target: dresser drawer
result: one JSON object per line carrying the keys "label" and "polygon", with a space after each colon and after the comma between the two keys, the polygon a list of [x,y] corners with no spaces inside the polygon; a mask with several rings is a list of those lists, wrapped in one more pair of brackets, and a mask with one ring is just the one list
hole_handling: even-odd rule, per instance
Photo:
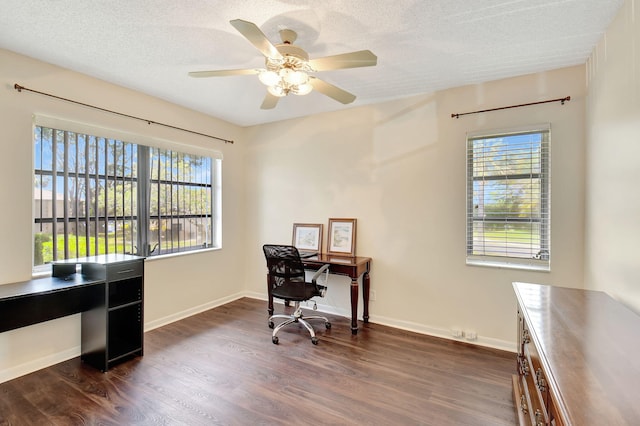
{"label": "dresser drawer", "polygon": [[549,407],[549,411],[550,425],[553,426],[563,426],[566,424],[562,422],[562,417],[559,412],[556,405],[552,402],[551,402]]}
{"label": "dresser drawer", "polygon": [[533,382],[541,400],[545,407],[545,410],[548,414],[549,408],[549,402],[550,402],[547,376],[543,369],[537,349],[533,344],[530,343],[524,346],[524,354],[528,361],[531,370],[530,373]]}
{"label": "dresser drawer", "polygon": [[522,385],[522,376],[518,375],[514,375],[512,378],[513,395],[514,403],[516,411],[518,418],[518,425],[530,425],[529,408],[529,401],[525,392]]}
{"label": "dresser drawer", "polygon": [[522,386],[527,399],[530,420],[532,425],[543,426],[548,424],[548,412],[545,404],[537,387],[535,374],[533,374],[533,370],[529,359],[525,358],[523,362],[527,364],[527,366],[524,370],[528,372],[522,378]]}
{"label": "dresser drawer", "polygon": [[140,261],[136,261],[134,262],[125,262],[109,265],[107,267],[106,273],[107,277],[107,281],[111,282],[114,281],[142,276],[144,271],[144,263]]}
{"label": "dresser drawer", "polygon": [[[534,343],[526,322],[519,310],[518,315],[518,384],[519,399],[516,402],[520,424],[535,425],[549,425],[549,415],[548,406],[549,396],[546,375],[543,371],[539,355]],[[514,394],[515,392],[515,382],[514,384]]]}

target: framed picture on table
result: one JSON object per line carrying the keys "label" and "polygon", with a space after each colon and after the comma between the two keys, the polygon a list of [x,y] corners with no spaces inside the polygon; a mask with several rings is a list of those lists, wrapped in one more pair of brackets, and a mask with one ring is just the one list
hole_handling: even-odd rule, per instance
{"label": "framed picture on table", "polygon": [[323,229],[323,224],[311,224],[293,223],[293,232],[292,245],[296,247],[299,251],[320,253],[322,249]]}
{"label": "framed picture on table", "polygon": [[327,252],[334,255],[355,256],[356,230],[356,219],[330,218],[328,228],[328,241]]}

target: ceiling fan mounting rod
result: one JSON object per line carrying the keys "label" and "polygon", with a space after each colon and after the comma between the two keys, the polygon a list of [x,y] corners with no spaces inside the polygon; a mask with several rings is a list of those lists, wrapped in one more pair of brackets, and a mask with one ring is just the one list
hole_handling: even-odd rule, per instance
{"label": "ceiling fan mounting rod", "polygon": [[283,29],[279,31],[279,32],[281,39],[284,44],[292,45],[293,43],[297,38],[297,34],[295,31],[288,29]]}

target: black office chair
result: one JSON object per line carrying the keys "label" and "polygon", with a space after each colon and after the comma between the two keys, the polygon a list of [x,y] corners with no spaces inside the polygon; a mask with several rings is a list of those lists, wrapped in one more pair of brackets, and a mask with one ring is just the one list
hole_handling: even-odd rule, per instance
{"label": "black office chair", "polygon": [[[264,245],[263,249],[267,262],[269,282],[269,290],[272,296],[288,302],[294,301],[294,313],[290,315],[282,314],[274,314],[269,318],[268,326],[273,329],[272,342],[278,344],[278,331],[289,324],[300,323],[308,330],[311,336],[311,342],[315,345],[319,342],[313,328],[308,320],[322,319],[327,329],[331,329],[331,324],[326,317],[318,316],[303,316],[300,305],[300,301],[306,301],[317,296],[324,297],[327,287],[317,284],[317,280],[322,273],[328,270],[329,265],[323,265],[313,276],[311,282],[305,282],[305,271],[297,248],[293,246],[281,245]],[[274,327],[274,318],[285,318],[283,322]]]}

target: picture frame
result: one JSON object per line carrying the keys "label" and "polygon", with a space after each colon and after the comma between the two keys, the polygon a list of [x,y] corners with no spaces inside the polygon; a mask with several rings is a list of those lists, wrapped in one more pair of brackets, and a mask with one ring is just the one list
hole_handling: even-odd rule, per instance
{"label": "picture frame", "polygon": [[323,224],[294,223],[293,228],[292,245],[296,247],[299,251],[320,253],[322,249],[323,235]]}
{"label": "picture frame", "polygon": [[356,250],[356,230],[357,220],[353,218],[329,218],[328,233],[327,252],[332,255],[349,256],[355,256]]}

